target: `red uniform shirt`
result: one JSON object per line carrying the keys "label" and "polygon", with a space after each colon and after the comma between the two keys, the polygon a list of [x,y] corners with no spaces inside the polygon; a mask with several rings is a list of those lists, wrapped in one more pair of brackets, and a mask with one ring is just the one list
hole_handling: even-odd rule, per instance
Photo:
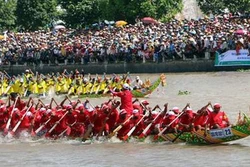
{"label": "red uniform shirt", "polygon": [[112,109],[111,107],[111,112],[108,119],[106,123],[108,124],[110,130],[114,128],[116,124],[119,119],[119,113],[117,109]]}
{"label": "red uniform shirt", "polygon": [[137,109],[141,115],[142,113],[143,115],[143,110],[141,106],[142,105],[134,104],[133,105],[133,109]]}
{"label": "red uniform shirt", "polygon": [[209,115],[196,115],[194,119],[194,123],[193,121],[194,125],[195,126],[199,126],[204,127],[208,124],[210,120],[209,121],[210,117]]}
{"label": "red uniform shirt", "polygon": [[173,129],[174,128],[178,125],[179,121],[178,117],[177,120],[175,115],[168,115],[164,117],[162,121],[162,127],[166,127],[167,126],[171,123],[171,124],[167,130]]}
{"label": "red uniform shirt", "polygon": [[[107,125],[106,127],[106,123],[105,120],[107,118],[107,114],[105,114],[102,110],[98,112],[95,119],[94,123],[94,127],[93,130],[94,128],[94,133],[97,134],[102,130],[109,130],[108,127]],[[102,124],[104,124],[105,122],[105,125]]]}
{"label": "red uniform shirt", "polygon": [[220,126],[220,128],[224,128],[228,126],[229,121],[227,116],[226,115],[224,111],[219,111],[218,113],[212,112],[210,114],[210,126],[212,127],[216,124]]}
{"label": "red uniform shirt", "polygon": [[132,98],[132,94],[131,91],[127,90],[124,90],[120,92],[115,92],[112,94],[121,98],[121,104],[120,109],[125,109],[128,113],[130,116],[133,110]]}

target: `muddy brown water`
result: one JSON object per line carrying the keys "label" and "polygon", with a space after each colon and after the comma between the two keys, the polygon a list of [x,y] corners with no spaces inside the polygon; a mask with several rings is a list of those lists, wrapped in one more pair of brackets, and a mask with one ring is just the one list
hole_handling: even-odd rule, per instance
{"label": "muddy brown water", "polygon": [[[78,141],[62,139],[54,141],[42,139],[34,140],[25,136],[17,140],[15,139],[0,138],[0,166],[82,166],[99,167],[107,166],[128,167],[154,166],[189,167],[214,166],[222,167],[249,166],[250,162],[249,156],[250,148],[250,137],[244,139],[221,145],[199,146],[191,145],[183,143],[179,144],[159,143],[153,143],[149,142],[139,143],[135,141],[126,144],[115,139],[111,141],[96,141],[92,143],[82,143]],[[214,73],[189,73],[167,74],[167,87],[160,87],[156,90],[147,98],[142,98],[149,101],[151,106],[158,104],[162,107],[164,103],[168,102],[170,108],[176,106],[182,108],[189,102],[193,109],[197,110],[206,104],[210,101],[213,103],[217,102],[221,103],[223,109],[228,115],[232,123],[235,122],[239,111],[246,112],[249,116],[250,94],[250,72],[218,72]],[[141,78],[149,78],[153,80],[157,78],[160,74],[141,74]],[[90,102],[94,105],[100,104],[109,98],[104,98],[100,99],[90,99]],[[177,94],[184,91],[191,92],[182,96]],[[63,97],[56,97],[56,101],[60,101]],[[43,99],[46,103],[49,98]]]}

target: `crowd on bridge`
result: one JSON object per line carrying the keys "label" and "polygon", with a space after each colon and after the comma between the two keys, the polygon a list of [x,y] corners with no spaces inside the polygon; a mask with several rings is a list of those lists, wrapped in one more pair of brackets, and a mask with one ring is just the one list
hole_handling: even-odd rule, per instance
{"label": "crowd on bridge", "polygon": [[238,50],[242,48],[249,49],[249,23],[250,19],[246,18],[236,17],[230,13],[222,13],[224,14],[196,19],[186,20],[179,20],[173,19],[166,23],[144,24],[138,19],[134,25],[129,24],[117,27],[112,25],[101,24],[98,28],[94,28],[78,30],[67,28],[66,29],[40,30],[32,32],[15,32],[9,31],[5,32],[4,38],[0,42],[0,64],[4,65],[27,64],[37,65],[42,64],[76,64],[101,63],[106,62],[111,63],[124,62],[133,63],[142,62],[144,63],[148,61],[155,62],[161,62],[173,60],[181,60],[197,58],[213,59],[216,52],[222,53],[229,49]]}

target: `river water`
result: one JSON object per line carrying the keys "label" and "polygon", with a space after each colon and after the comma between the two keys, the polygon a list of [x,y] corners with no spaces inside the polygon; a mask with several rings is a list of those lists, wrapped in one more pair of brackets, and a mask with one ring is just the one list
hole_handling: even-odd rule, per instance
{"label": "river water", "polygon": [[[112,141],[96,141],[92,143],[82,143],[78,141],[62,139],[54,141],[42,139],[34,140],[24,137],[18,140],[12,139],[0,138],[0,166],[70,166],[83,166],[96,167],[100,166],[115,167],[125,167],[129,166],[133,167],[150,166],[190,167],[211,166],[222,167],[249,166],[250,162],[249,156],[250,146],[250,137],[229,143],[220,145],[198,146],[181,143],[182,144],[158,143],[152,143],[148,142],[140,143],[133,141],[126,143],[121,142],[116,139],[112,139]],[[223,109],[228,115],[232,123],[235,123],[239,111],[246,112],[249,116],[250,94],[250,72],[217,72],[213,73],[189,73],[167,74],[167,87],[160,87],[156,90],[148,97],[143,99],[149,100],[151,106],[158,104],[163,108],[163,104],[168,102],[170,107],[177,106],[182,109],[188,102],[194,110],[197,110],[211,101],[213,103],[217,102],[221,103]],[[149,78],[153,80],[157,78],[160,74],[141,74],[141,78]],[[100,104],[108,98],[101,99],[89,99],[93,105]],[[183,92],[186,91],[190,94],[178,95],[179,91]],[[58,101],[62,99],[57,97]]]}

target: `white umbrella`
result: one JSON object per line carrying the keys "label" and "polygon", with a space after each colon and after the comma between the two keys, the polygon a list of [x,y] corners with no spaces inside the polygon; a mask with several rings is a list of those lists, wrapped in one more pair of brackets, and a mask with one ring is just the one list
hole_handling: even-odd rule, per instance
{"label": "white umbrella", "polygon": [[65,29],[65,26],[61,25],[58,25],[54,26],[54,29],[57,30],[61,29]]}
{"label": "white umbrella", "polygon": [[54,25],[65,24],[65,22],[61,20],[58,20],[53,23]]}

